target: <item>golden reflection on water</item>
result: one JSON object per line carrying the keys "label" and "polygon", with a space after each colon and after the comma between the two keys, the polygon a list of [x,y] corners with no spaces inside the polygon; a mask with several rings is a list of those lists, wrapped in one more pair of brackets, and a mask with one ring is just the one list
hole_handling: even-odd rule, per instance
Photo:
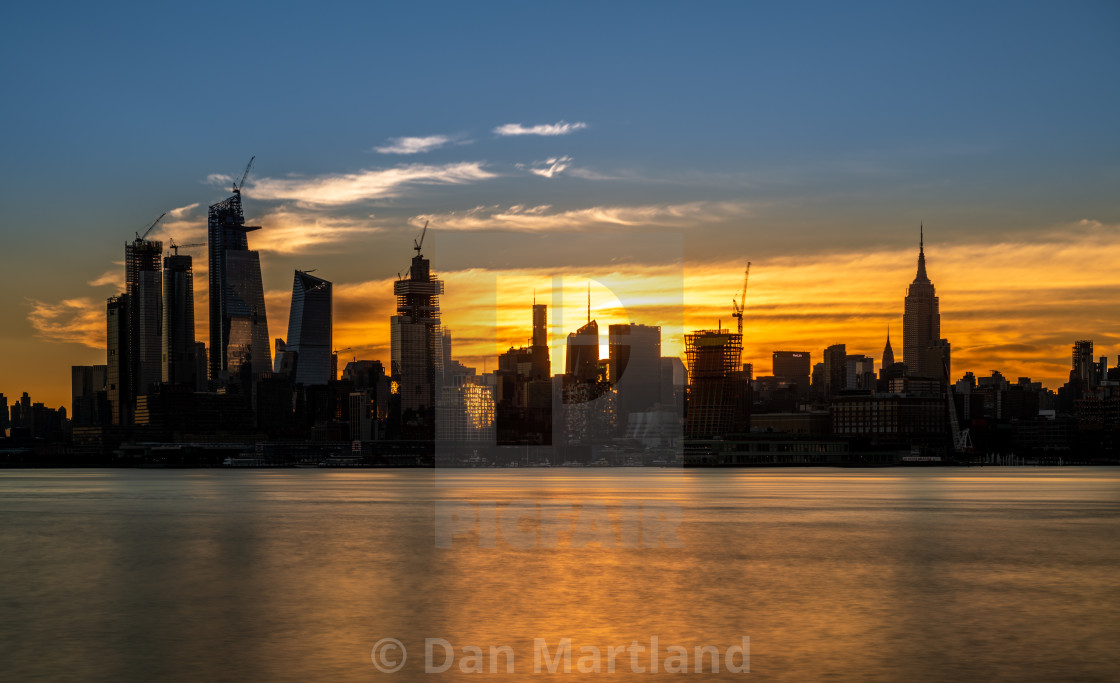
{"label": "golden reflection on water", "polygon": [[[0,481],[1,602],[8,617],[0,625],[11,681],[35,677],[128,680],[366,680],[378,677],[369,657],[374,642],[396,636],[409,648],[409,663],[389,681],[421,677],[424,638],[444,638],[456,647],[509,645],[515,652],[516,673],[497,675],[498,680],[533,680],[533,639],[572,638],[574,662],[583,644],[605,648],[640,643],[728,646],[750,636],[752,678],[765,680],[1014,678],[1107,679],[1120,669],[1120,659],[1106,636],[1118,628],[1120,473],[1104,469],[992,470],[668,470],[590,468],[585,470],[117,471],[88,476],[85,472],[12,472]],[[446,548],[435,547],[440,505],[450,502],[504,511],[517,500],[544,519],[524,520],[511,532],[556,539],[554,547],[517,547],[498,529],[474,526]],[[625,510],[680,511],[679,547],[573,547],[581,514],[607,513],[607,546],[626,545]],[[625,653],[610,680],[663,680],[680,675],[631,674]],[[454,667],[432,680],[471,680]],[[481,547],[488,531],[496,547]]]}

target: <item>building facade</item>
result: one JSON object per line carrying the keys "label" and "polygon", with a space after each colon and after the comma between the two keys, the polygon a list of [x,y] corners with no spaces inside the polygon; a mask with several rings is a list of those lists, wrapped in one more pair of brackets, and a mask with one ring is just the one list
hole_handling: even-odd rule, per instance
{"label": "building facade", "polygon": [[334,378],[332,374],[332,283],[303,271],[295,270],[287,335],[283,348],[286,366],[290,363],[295,384],[314,385],[324,385]]}
{"label": "building facade", "polygon": [[162,327],[162,382],[195,390],[198,384],[197,369],[197,343],[195,339],[195,323],[193,277],[193,261],[190,255],[176,253],[163,258],[163,304]]}
{"label": "building facade", "polygon": [[242,207],[240,189],[235,187],[232,196],[209,207],[208,222],[209,308],[210,337],[209,352],[210,379],[219,385],[227,384],[245,365],[253,373],[268,372],[272,367],[259,254],[248,248],[247,233],[261,228],[257,226],[246,226]]}

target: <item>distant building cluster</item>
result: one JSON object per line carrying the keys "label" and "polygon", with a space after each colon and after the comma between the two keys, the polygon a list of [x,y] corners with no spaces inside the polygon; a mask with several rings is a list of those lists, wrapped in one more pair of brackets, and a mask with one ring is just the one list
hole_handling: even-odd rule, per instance
{"label": "distant building cluster", "polygon": [[927,272],[923,235],[920,240],[916,275],[904,298],[901,361],[896,361],[889,328],[880,361],[838,343],[824,348],[817,363],[809,350],[773,350],[770,375],[755,376],[755,367],[743,361],[743,301],[733,304],[738,327],[691,331],[684,336],[684,359],[662,356],[661,327],[634,322],[606,326],[607,358],[600,357],[600,326],[592,318],[589,292],[587,321],[567,335],[562,370],[551,365],[547,305],[527,302],[528,344],[499,353],[492,371],[480,373],[453,358],[452,332],[442,326],[439,299],[446,291],[422,252],[427,226],[415,242],[410,267],[392,285],[397,308],[390,318],[390,366],[352,356],[339,371],[339,359],[352,349],[334,349],[332,283],[310,271],[294,270],[287,335],[270,341],[259,255],[251,246],[241,203],[240,180],[228,198],[208,208],[209,346],[195,340],[193,257],[179,250],[205,245],[164,245],[139,233],[125,245],[125,291],[106,300],[106,364],[72,367],[72,409],[48,409],[25,394],[12,404],[0,393],[0,454],[9,461],[173,465],[259,464],[504,465],[759,465],[892,464],[954,459],[971,462],[1014,452],[1070,459],[1115,458],[1120,427],[1120,369],[1094,357],[1092,340],[1074,342],[1069,382],[1055,394],[1025,377],[1012,383],[999,374],[951,380],[951,345],[940,333],[939,300]]}

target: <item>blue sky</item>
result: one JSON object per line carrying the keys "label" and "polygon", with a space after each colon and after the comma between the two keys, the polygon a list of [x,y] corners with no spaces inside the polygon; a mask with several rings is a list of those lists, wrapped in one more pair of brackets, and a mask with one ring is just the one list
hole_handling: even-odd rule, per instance
{"label": "blue sky", "polygon": [[[206,181],[213,174],[237,175],[252,154],[258,158],[246,192],[249,214],[297,224],[320,221],[325,239],[294,252],[265,253],[266,288],[289,287],[292,267],[327,267],[339,283],[387,276],[398,270],[422,215],[445,227],[480,206],[473,229],[490,234],[509,229],[493,216],[535,210],[550,218],[548,231],[597,230],[575,212],[606,207],[649,218],[652,228],[684,233],[683,260],[753,260],[836,251],[910,247],[919,220],[931,227],[935,244],[1045,238],[1084,218],[1110,227],[1120,222],[1117,200],[1120,104],[1120,6],[1115,3],[615,3],[246,4],[11,5],[0,23],[3,90],[0,201],[4,256],[3,351],[47,362],[96,362],[95,352],[69,341],[41,346],[43,332],[28,321],[28,303],[110,296],[111,285],[89,285],[121,259],[124,240],[164,211],[200,204],[184,215],[179,242],[191,238],[188,223],[229,188]],[[338,204],[307,203],[306,186],[364,172],[377,178],[406,167],[418,178]],[[492,249],[461,240],[438,267],[452,269],[500,264]],[[596,258],[643,258],[640,242],[630,233],[613,246],[596,247]],[[415,154],[380,153],[405,138],[447,137],[443,145]],[[562,125],[571,126],[563,135],[500,135],[502,125]],[[527,265],[577,258],[562,251],[519,253]],[[29,373],[0,376],[0,391],[14,393]],[[451,184],[441,181],[456,163],[476,169]],[[673,220],[638,210],[670,206]]]}

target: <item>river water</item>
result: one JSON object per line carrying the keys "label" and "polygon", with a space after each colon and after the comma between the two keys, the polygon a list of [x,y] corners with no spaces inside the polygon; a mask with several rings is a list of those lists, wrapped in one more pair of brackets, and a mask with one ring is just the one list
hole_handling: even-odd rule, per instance
{"label": "river water", "polygon": [[[3,680],[145,681],[258,680],[535,680],[536,657],[561,663],[564,639],[569,637],[573,679],[597,663],[603,680],[1118,680],[1120,673],[1120,468],[810,469],[695,470],[626,468],[455,470],[9,470],[0,472],[0,674]],[[721,669],[701,652],[702,673],[665,673],[684,662],[672,645],[684,648],[692,672],[697,647],[715,648]],[[396,638],[408,654],[399,673],[385,673],[403,654],[384,638]],[[749,637],[749,660],[728,651]],[[750,674],[727,671],[749,663]],[[463,673],[479,664],[484,674]]]}

